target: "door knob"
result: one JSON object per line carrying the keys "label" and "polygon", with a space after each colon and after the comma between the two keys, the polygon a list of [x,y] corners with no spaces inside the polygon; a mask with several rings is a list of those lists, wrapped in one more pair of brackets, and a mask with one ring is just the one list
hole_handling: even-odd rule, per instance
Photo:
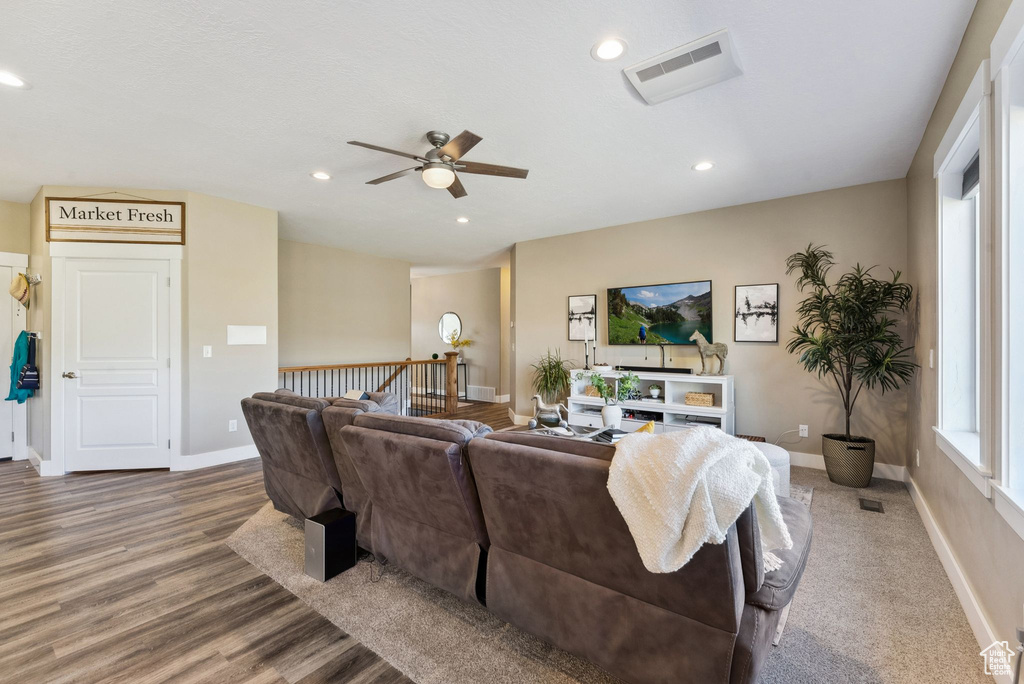
{"label": "door knob", "polygon": [[77,376],[75,372],[71,371],[72,372],[63,372],[62,375],[63,378],[72,379],[76,378]]}

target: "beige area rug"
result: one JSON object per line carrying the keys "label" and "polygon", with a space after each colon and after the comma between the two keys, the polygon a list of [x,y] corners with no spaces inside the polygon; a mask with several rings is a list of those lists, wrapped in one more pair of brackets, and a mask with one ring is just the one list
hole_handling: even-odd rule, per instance
{"label": "beige area rug", "polygon": [[610,683],[619,681],[588,662],[552,646],[500,620],[482,608],[464,602],[400,570],[366,560],[324,584],[303,573],[304,538],[301,523],[277,511],[269,503],[231,535],[226,542],[230,548],[410,678],[422,684],[487,683]]}

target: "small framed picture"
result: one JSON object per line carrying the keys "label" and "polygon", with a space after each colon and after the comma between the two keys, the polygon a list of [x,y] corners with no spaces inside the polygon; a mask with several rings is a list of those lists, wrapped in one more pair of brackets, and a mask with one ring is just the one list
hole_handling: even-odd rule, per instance
{"label": "small framed picture", "polygon": [[592,343],[596,341],[597,295],[577,295],[568,297],[568,341],[582,341],[586,340]]}
{"label": "small framed picture", "polygon": [[779,284],[736,285],[735,290],[735,317],[734,342],[755,342],[778,343]]}

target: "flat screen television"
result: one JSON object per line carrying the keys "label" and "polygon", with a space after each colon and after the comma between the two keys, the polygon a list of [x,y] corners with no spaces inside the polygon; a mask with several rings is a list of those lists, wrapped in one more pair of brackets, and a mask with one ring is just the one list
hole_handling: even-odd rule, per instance
{"label": "flat screen television", "polygon": [[710,280],[668,284],[608,289],[608,345],[631,345],[638,344],[661,345],[676,345],[697,344],[689,339],[695,331],[699,331],[708,341],[712,343],[712,284]]}

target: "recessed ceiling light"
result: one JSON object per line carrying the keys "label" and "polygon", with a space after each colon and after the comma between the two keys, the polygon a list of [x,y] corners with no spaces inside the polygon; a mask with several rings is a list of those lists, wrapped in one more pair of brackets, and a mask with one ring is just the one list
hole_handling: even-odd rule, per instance
{"label": "recessed ceiling light", "polygon": [[25,81],[16,75],[8,71],[0,70],[0,84],[18,88],[26,87]]}
{"label": "recessed ceiling light", "polygon": [[332,177],[328,173],[321,171],[317,171],[310,174],[314,179],[321,180],[328,180]]}
{"label": "recessed ceiling light", "polygon": [[601,61],[609,61],[617,59],[625,53],[626,47],[626,43],[622,39],[616,38],[609,38],[598,42],[591,50],[591,54],[594,59]]}
{"label": "recessed ceiling light", "polygon": [[694,170],[701,171],[706,171],[712,169],[715,165],[711,162],[707,161],[703,161],[696,164],[692,167]]}
{"label": "recessed ceiling light", "polygon": [[455,220],[460,223],[467,223],[471,220],[470,219],[466,217],[459,217]]}

